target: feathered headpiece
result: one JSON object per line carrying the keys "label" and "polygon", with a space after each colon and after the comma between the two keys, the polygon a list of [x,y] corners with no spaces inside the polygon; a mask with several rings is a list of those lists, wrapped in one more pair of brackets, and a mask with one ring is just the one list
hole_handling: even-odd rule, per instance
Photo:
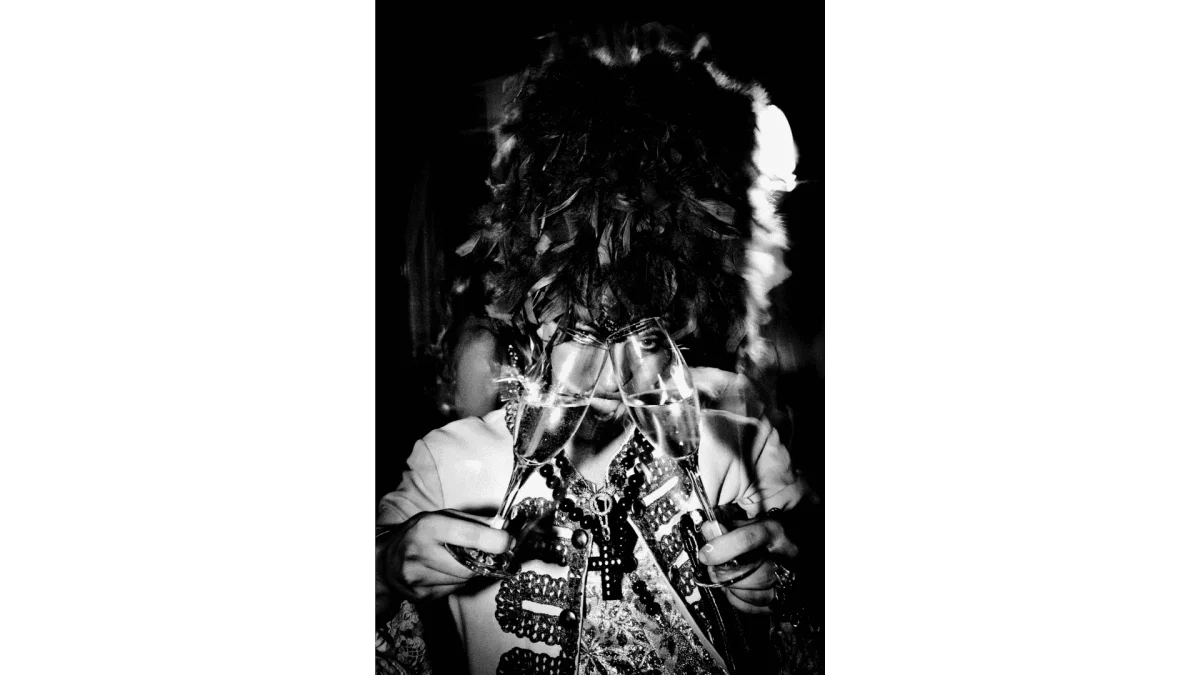
{"label": "feathered headpiece", "polygon": [[743,354],[753,366],[765,353],[759,328],[768,317],[768,291],[788,276],[781,259],[788,237],[774,207],[777,195],[794,187],[796,152],[787,122],[759,85],[737,83],[706,60],[704,37],[687,50],[658,25],[571,40],[554,35],[545,60],[506,83],[506,115],[495,131],[497,150],[493,164],[492,201],[479,213],[482,227],[458,252],[482,260],[491,316],[543,332],[565,320],[612,327],[646,316],[667,316],[675,334],[706,353]]}

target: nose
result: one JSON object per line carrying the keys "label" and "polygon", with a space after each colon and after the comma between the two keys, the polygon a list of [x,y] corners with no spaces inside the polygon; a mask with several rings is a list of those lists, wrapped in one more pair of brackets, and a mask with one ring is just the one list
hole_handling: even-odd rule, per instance
{"label": "nose", "polygon": [[611,355],[605,360],[598,379],[595,391],[596,396],[604,398],[619,398],[620,394],[617,376],[613,363]]}

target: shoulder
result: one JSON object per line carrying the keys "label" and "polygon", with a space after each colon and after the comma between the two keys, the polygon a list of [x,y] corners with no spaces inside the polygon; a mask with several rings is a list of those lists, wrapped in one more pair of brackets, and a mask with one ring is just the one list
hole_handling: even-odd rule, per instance
{"label": "shoulder", "polygon": [[468,417],[450,423],[427,434],[421,441],[435,457],[450,456],[465,452],[477,453],[483,449],[495,445],[506,448],[512,442],[504,418],[504,409],[500,408],[480,417]]}
{"label": "shoulder", "polygon": [[749,379],[741,374],[708,367],[695,367],[690,369],[694,383],[698,391],[702,407],[707,410],[722,410],[746,416],[760,416],[764,409],[763,402]]}
{"label": "shoulder", "polygon": [[707,436],[726,444],[735,443],[740,445],[746,443],[761,444],[774,429],[765,417],[755,418],[724,410],[701,410],[700,421],[703,436]]}
{"label": "shoulder", "polygon": [[485,327],[473,327],[464,330],[455,351],[455,358],[461,368],[465,364],[464,359],[474,357],[486,363],[497,361],[497,346],[499,341],[491,330]]}

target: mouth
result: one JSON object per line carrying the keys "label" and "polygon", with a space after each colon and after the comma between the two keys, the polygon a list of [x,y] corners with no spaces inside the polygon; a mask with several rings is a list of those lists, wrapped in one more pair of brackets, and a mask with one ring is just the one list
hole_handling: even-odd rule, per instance
{"label": "mouth", "polygon": [[593,398],[590,405],[591,409],[591,414],[599,421],[606,421],[614,419],[624,414],[625,407],[622,401],[618,400],[599,398]]}
{"label": "mouth", "polygon": [[593,398],[590,404],[589,409],[576,434],[576,439],[594,442],[598,440],[615,438],[627,425],[625,405],[622,401],[604,398]]}

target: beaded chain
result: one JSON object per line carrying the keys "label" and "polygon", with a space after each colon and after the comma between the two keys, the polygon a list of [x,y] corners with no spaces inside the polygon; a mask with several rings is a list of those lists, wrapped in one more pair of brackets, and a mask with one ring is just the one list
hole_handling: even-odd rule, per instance
{"label": "beaded chain", "polygon": [[[503,375],[500,390],[500,400],[505,403],[515,400],[519,397],[521,385],[517,374],[521,372],[521,360],[514,345],[509,342],[506,347],[507,364],[502,367]],[[513,422],[509,419],[510,409],[515,414],[510,405],[506,411],[506,420],[512,430]]]}
{"label": "beaded chain", "polygon": [[[537,469],[552,494],[552,504],[538,510],[544,513],[558,512],[579,526],[571,534],[571,546],[581,553],[594,539],[600,555],[589,558],[589,564],[600,571],[602,593],[605,600],[623,600],[621,579],[624,575],[633,573],[638,567],[633,551],[637,538],[627,520],[627,516],[641,517],[646,513],[640,490],[647,484],[642,470],[654,462],[653,445],[636,429],[618,453],[608,473],[606,485],[599,489],[591,489],[590,484],[575,471],[569,459],[561,454]],[[570,555],[565,543],[540,540],[531,543],[535,557],[563,565]],[[661,612],[661,607],[644,581],[635,578],[630,585],[647,612],[652,616]],[[505,417],[509,430],[515,432],[517,405],[515,401],[506,406]],[[577,501],[567,494],[570,485],[591,493],[590,499]],[[615,488],[613,492],[606,490],[608,486]]]}

